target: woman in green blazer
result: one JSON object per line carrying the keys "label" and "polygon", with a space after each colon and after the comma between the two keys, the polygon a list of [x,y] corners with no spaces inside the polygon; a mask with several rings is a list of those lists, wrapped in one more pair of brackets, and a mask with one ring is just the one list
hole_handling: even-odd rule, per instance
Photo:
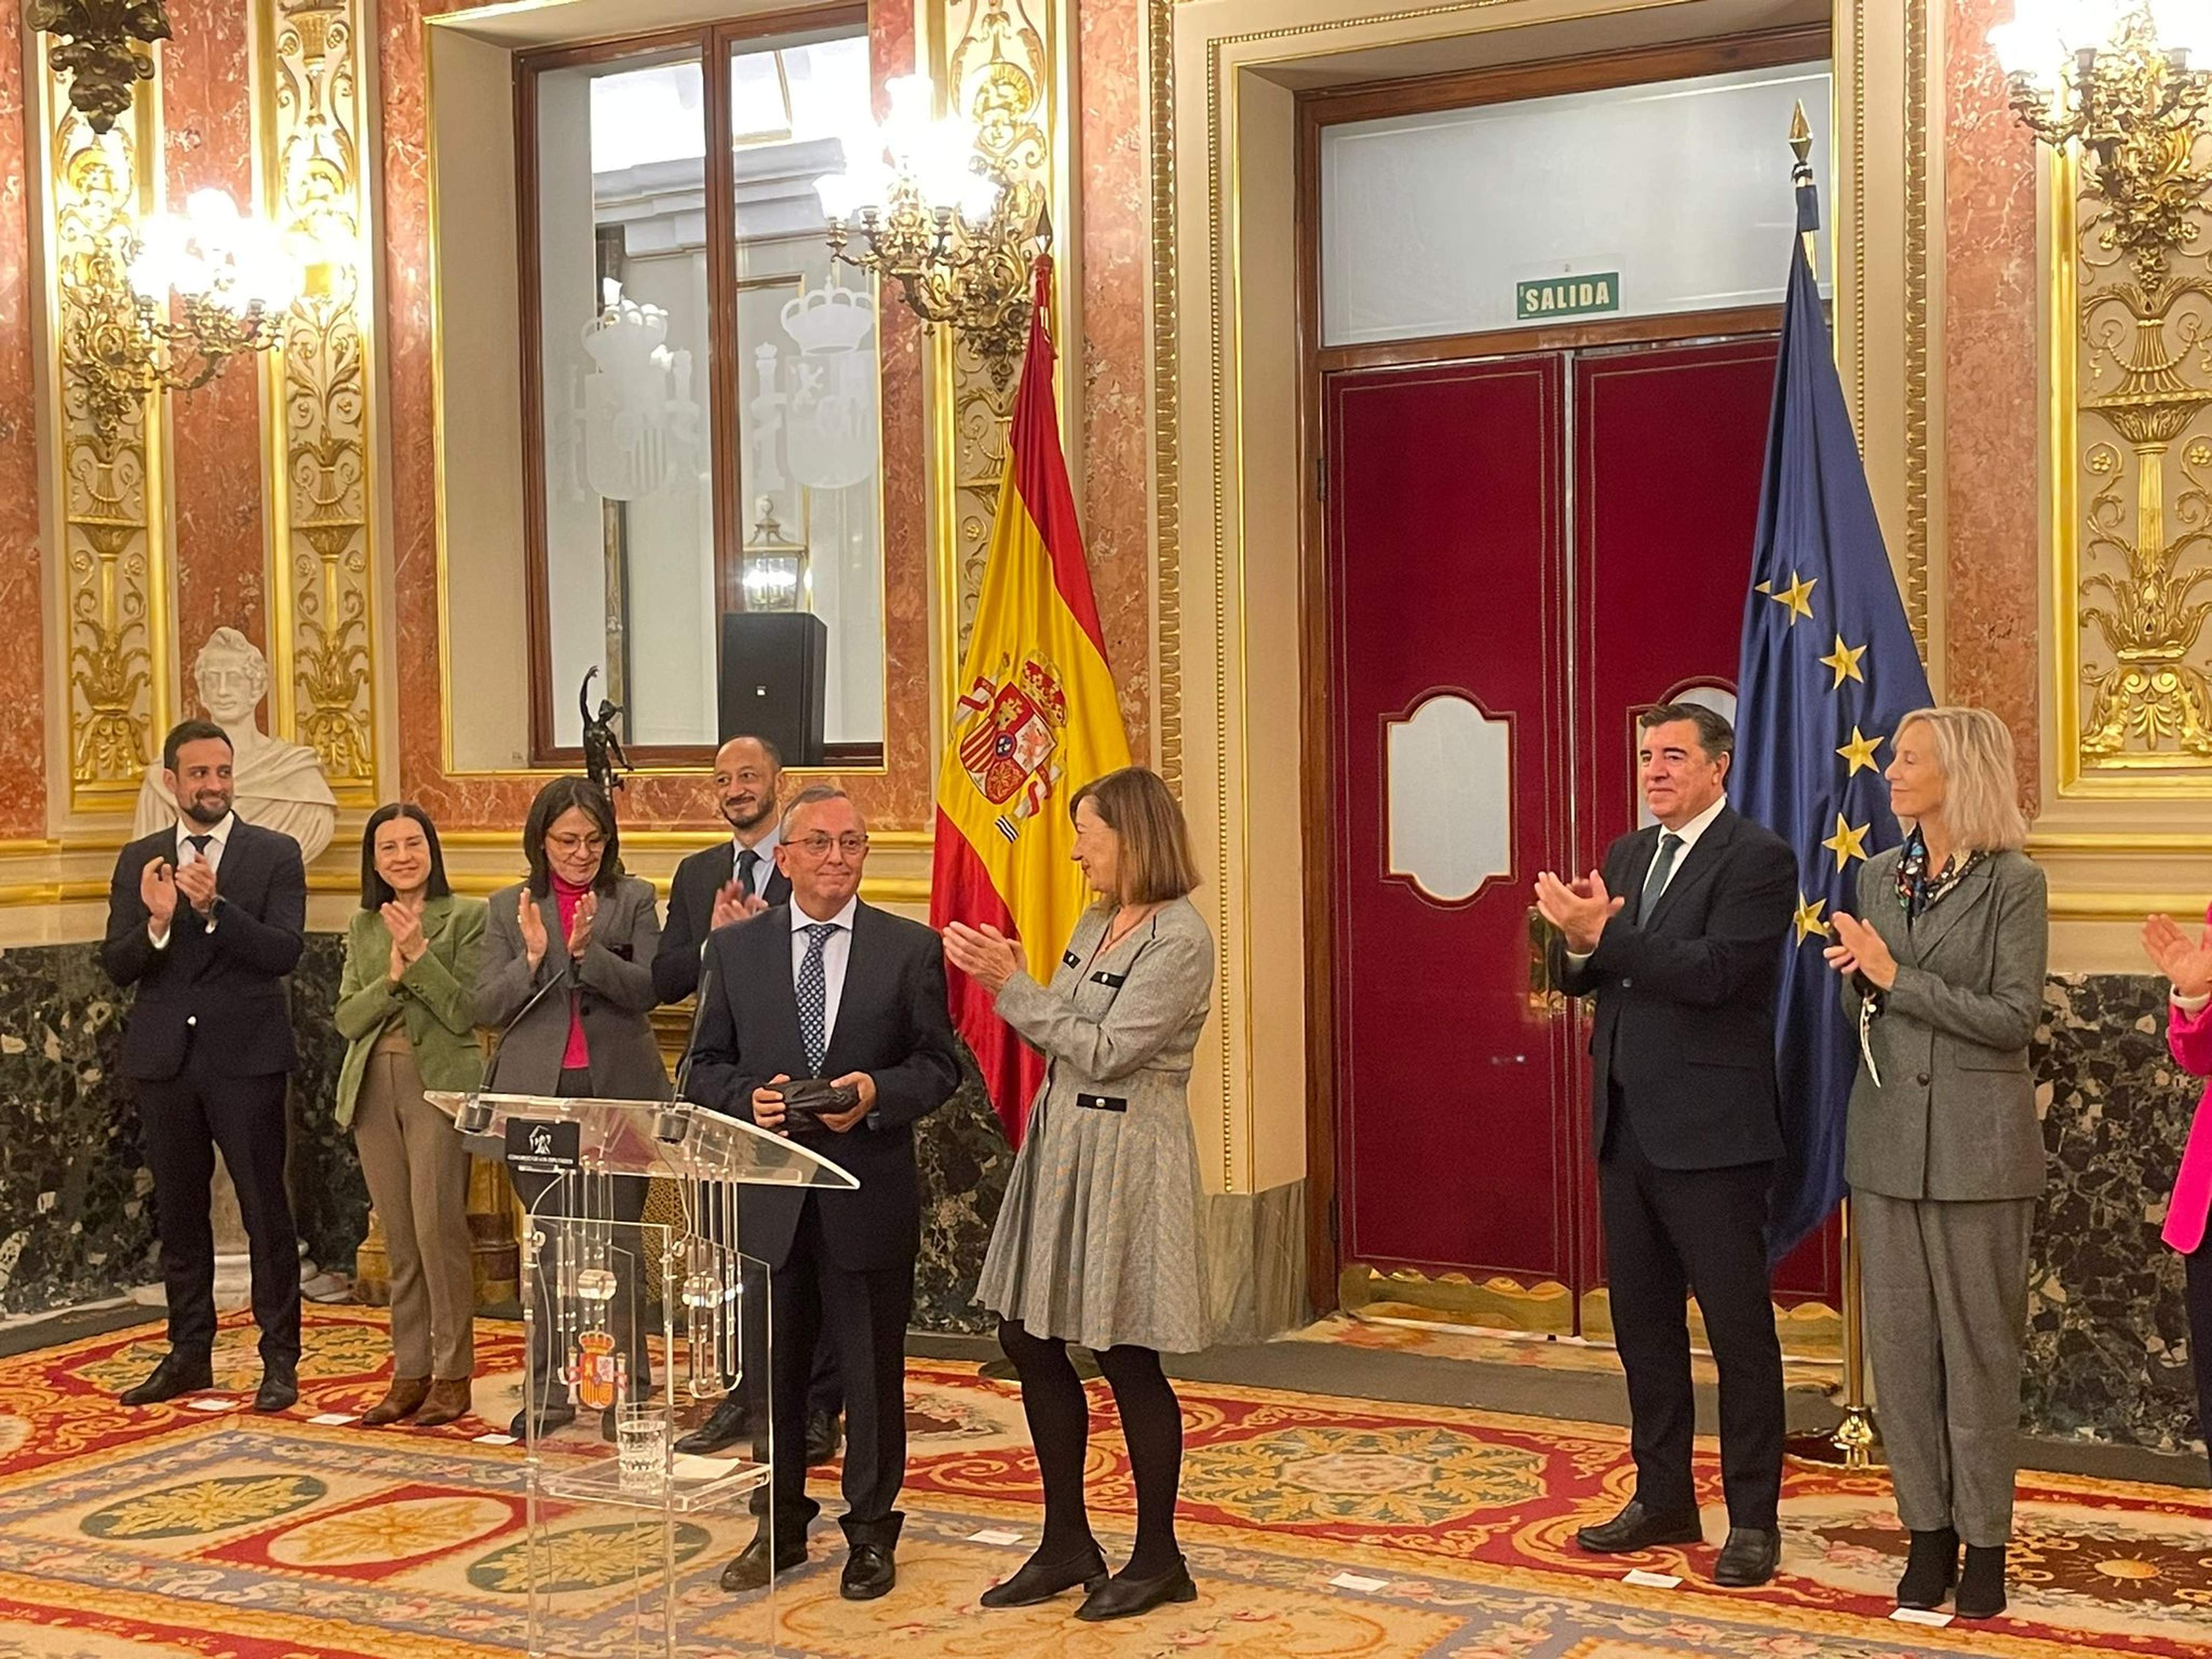
{"label": "woman in green blazer", "polygon": [[425,1090],[468,1091],[479,1085],[483,1068],[471,1005],[487,914],[483,901],[452,894],[434,824],[419,806],[398,802],[378,808],[363,830],[361,908],[351,920],[335,1024],[349,1044],[338,1082],[337,1121],[353,1127],[372,1201],[384,1223],[390,1266],[393,1378],[385,1398],[363,1416],[364,1424],[382,1425],[409,1419],[423,1426],[451,1423],[471,1409],[474,1293],[465,1206],[470,1159],[453,1122],[423,1097]]}

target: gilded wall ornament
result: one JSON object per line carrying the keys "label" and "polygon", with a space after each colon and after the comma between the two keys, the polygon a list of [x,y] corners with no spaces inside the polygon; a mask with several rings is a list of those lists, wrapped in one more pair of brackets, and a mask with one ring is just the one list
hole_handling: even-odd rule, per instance
{"label": "gilded wall ornament", "polygon": [[284,316],[270,370],[270,404],[281,410],[283,453],[270,501],[280,566],[275,587],[276,728],[315,750],[342,803],[373,804],[377,792],[374,749],[370,351],[361,258],[365,210],[360,140],[365,126],[360,69],[361,0],[277,0],[264,19],[260,124],[270,160],[266,211],[277,224],[330,256],[312,269],[305,290]]}
{"label": "gilded wall ornament", "polygon": [[40,86],[47,169],[47,273],[57,322],[52,366],[58,406],[53,412],[67,633],[67,745],[72,811],[128,811],[139,774],[167,713],[166,604],[168,559],[155,507],[161,499],[159,428],[149,428],[144,395],[118,397],[102,364],[126,348],[134,325],[125,290],[83,278],[114,254],[151,195],[148,172],[158,150],[135,119],[99,131],[68,100],[56,43],[49,41]]}
{"label": "gilded wall ornament", "polygon": [[[1059,41],[1056,15],[1034,0],[943,0],[944,80],[958,112],[975,126],[978,150],[1008,180],[1002,209],[1012,222],[1036,224],[1048,216]],[[963,657],[980,590],[1006,456],[1014,378],[1028,322],[1026,298],[987,326],[955,331],[948,352],[949,392],[940,388],[940,488],[949,482],[949,530],[957,601],[954,662]],[[1012,292],[1026,296],[1026,271],[1012,276]]]}
{"label": "gilded wall ornament", "polygon": [[[2056,156],[2054,313],[2072,316],[2055,362],[2059,708],[2071,741],[2061,754],[2060,790],[2129,793],[2129,775],[2201,771],[2212,763],[2212,684],[2199,645],[2212,600],[2197,597],[2212,576],[2212,497],[2202,469],[2212,453],[2199,433],[2212,398],[2212,274],[2204,234],[2212,155],[2203,128],[2212,105],[2212,76],[2197,66],[2196,41],[2161,33],[2175,19],[2140,3],[2115,8],[2107,30],[2063,40],[2024,14],[1990,30],[1990,41],[2007,71],[2012,108]],[[2166,464],[2178,447],[2183,459],[2178,483]],[[2185,793],[2202,790],[2202,781],[2175,781]]]}

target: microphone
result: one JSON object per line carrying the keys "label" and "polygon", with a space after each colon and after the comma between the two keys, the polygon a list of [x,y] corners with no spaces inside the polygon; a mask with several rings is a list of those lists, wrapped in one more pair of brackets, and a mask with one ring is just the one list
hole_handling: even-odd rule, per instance
{"label": "microphone", "polygon": [[481,1135],[489,1131],[493,1109],[480,1097],[491,1089],[506,1041],[519,1024],[555,987],[567,983],[570,969],[564,956],[562,967],[538,988],[495,1036],[481,1085],[465,1102],[454,1118],[457,1129],[465,1135]]}
{"label": "microphone", "polygon": [[679,1144],[689,1132],[691,1104],[685,1097],[709,992],[714,985],[714,963],[710,953],[702,949],[700,976],[695,996],[695,1010],[686,1044],[676,1071],[672,1098],[659,1115],[656,1126],[656,1136],[665,1144]]}
{"label": "microphone", "polygon": [[489,1091],[506,1041],[526,1017],[556,988],[568,984],[571,965],[564,951],[560,969],[538,988],[518,1011],[501,1029],[495,1036],[486,1065],[482,1089]]}

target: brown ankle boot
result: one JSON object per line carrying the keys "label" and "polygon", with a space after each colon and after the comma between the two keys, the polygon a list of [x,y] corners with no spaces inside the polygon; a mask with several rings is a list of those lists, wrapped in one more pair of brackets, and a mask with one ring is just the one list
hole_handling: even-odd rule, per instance
{"label": "brown ankle boot", "polygon": [[412,1420],[417,1427],[434,1427],[451,1423],[468,1414],[471,1408],[471,1378],[465,1376],[454,1379],[435,1379],[430,1383],[426,1399]]}
{"label": "brown ankle boot", "polygon": [[411,1378],[394,1377],[384,1399],[363,1414],[361,1420],[365,1426],[380,1426],[400,1421],[412,1416],[423,1403],[431,1389],[430,1378],[425,1377]]}

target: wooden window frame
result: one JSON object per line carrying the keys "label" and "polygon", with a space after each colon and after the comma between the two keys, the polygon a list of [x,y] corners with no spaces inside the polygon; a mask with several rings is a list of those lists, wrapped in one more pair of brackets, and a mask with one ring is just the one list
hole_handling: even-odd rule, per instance
{"label": "wooden window frame", "polygon": [[[551,677],[542,295],[539,246],[537,76],[545,72],[662,54],[695,54],[702,67],[708,310],[706,370],[708,450],[715,457],[710,506],[718,613],[744,610],[740,568],[744,533],[742,458],[734,441],[741,409],[739,341],[734,337],[736,271],[735,166],[730,136],[730,58],[748,43],[797,36],[868,36],[866,4],[837,3],[518,52],[512,64],[515,135],[526,600],[528,622],[529,761],[532,769],[582,767],[582,748],[556,740]],[[716,744],[627,744],[628,756],[641,768],[670,768],[711,764]],[[879,767],[884,761],[881,741],[824,744],[824,769]]]}

